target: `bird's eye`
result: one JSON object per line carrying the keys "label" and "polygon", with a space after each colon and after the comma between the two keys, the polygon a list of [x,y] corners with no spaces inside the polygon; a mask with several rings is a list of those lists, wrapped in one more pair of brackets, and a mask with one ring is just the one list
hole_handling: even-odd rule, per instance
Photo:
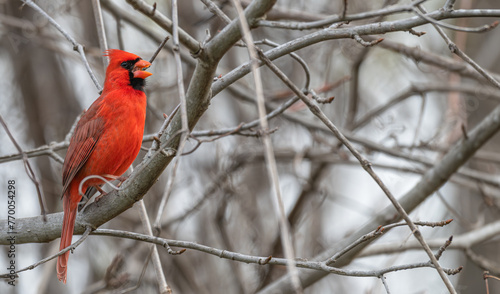
{"label": "bird's eye", "polygon": [[121,65],[122,67],[127,68],[128,64],[127,62],[122,62]]}

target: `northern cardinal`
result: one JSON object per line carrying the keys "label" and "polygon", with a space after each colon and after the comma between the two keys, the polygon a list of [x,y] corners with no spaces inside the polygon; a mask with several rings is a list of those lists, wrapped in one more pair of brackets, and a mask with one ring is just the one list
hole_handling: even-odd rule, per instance
{"label": "northern cardinal", "polygon": [[[80,118],[70,142],[63,166],[63,190],[62,194],[64,215],[60,245],[60,251],[71,244],[78,205],[82,198],[79,192],[80,182],[86,177],[92,175],[98,175],[108,179],[114,179],[122,175],[130,166],[138,154],[141,146],[144,130],[146,110],[146,96],[144,92],[145,80],[151,73],[143,70],[152,65],[134,54],[119,50],[108,50],[105,55],[111,57],[106,72],[103,92]],[[57,275],[59,280],[66,284],[67,274],[67,265],[70,251],[59,256],[57,262]],[[83,193],[90,187],[99,188],[104,182],[98,179],[93,178],[84,182],[82,189]]]}

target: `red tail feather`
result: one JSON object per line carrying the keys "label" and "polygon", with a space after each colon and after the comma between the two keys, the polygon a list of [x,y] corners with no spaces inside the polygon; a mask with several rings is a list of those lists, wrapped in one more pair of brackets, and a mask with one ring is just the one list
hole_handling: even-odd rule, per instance
{"label": "red tail feather", "polygon": [[[77,212],[77,207],[72,209],[68,201],[64,201],[64,217],[61,236],[60,246],[59,250],[62,250],[67,247],[71,245],[74,228],[75,220]],[[70,251],[69,251],[59,256],[57,262],[57,275],[59,280],[66,284],[67,274],[67,265],[69,257]],[[69,196],[64,199],[68,199],[69,200]]]}

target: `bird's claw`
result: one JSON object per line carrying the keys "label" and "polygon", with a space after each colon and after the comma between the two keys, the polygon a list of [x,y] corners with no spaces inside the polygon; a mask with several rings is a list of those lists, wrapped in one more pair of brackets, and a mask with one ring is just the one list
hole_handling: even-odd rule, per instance
{"label": "bird's claw", "polygon": [[103,192],[102,191],[101,195],[97,196],[95,199],[96,204],[100,201],[102,197],[108,194],[109,193]]}

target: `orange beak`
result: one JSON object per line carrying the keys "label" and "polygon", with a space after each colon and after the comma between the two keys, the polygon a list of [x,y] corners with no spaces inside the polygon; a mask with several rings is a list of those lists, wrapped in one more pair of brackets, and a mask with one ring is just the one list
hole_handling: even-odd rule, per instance
{"label": "orange beak", "polygon": [[151,64],[147,61],[143,60],[139,60],[139,61],[135,63],[134,68],[132,71],[133,73],[133,77],[135,78],[139,78],[144,79],[152,75],[152,73],[144,71],[143,70],[151,66]]}

